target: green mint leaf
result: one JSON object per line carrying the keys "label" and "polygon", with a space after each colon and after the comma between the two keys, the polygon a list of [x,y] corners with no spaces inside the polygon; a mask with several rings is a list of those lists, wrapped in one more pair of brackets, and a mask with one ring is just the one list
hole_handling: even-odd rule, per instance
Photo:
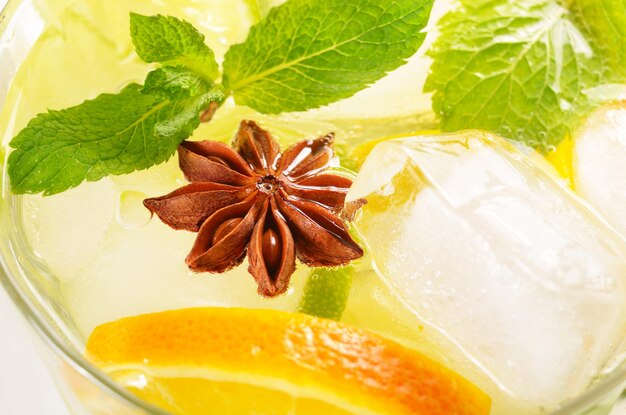
{"label": "green mint leaf", "polygon": [[602,81],[619,83],[626,81],[626,0],[569,0],[569,6],[577,24],[590,40],[602,61],[604,72],[602,76]]}
{"label": "green mint leaf", "polygon": [[146,79],[142,93],[151,94],[163,98],[177,99],[197,96],[206,93],[210,87],[205,80],[194,72],[182,67],[163,67],[149,73]]}
{"label": "green mint leaf", "polygon": [[177,100],[172,103],[163,117],[156,123],[154,131],[156,136],[162,139],[179,143],[192,135],[193,131],[198,128],[200,121],[199,114],[206,109],[213,103],[221,103],[225,98],[222,88],[217,85],[207,92],[197,96]]}
{"label": "green mint leaf", "polygon": [[436,112],[442,116],[442,130],[449,131],[467,128],[487,129],[545,150],[559,143],[565,135],[576,112],[586,105],[583,91],[597,81],[598,63],[590,44],[572,21],[571,13],[555,0],[461,0],[461,5],[442,19],[440,36],[431,52],[434,61],[425,91],[434,91],[433,105]]}
{"label": "green mint leaf", "polygon": [[154,16],[144,16],[139,14],[131,13],[130,18],[132,39],[139,57],[147,63],[160,63],[166,66],[181,66],[189,69],[203,77],[208,82],[213,82],[219,75],[219,69],[213,52],[205,43],[205,37],[194,26],[187,22],[174,17],[158,15]]}
{"label": "green mint leaf", "polygon": [[238,104],[247,105],[261,112],[270,114],[293,111],[301,111],[322,106],[351,96],[384,76],[401,65],[418,50],[425,37],[423,30],[428,21],[433,0],[355,0],[339,2],[332,0],[292,0],[271,10],[266,18],[252,28],[246,42],[232,47],[226,55],[224,66],[224,84],[227,90],[233,93]]}
{"label": "green mint leaf", "polygon": [[305,286],[303,295],[298,306],[298,312],[314,316],[336,320],[340,320],[347,305],[352,285],[354,271],[353,267],[348,266],[343,268],[335,269],[325,269],[321,268],[312,270]]}
{"label": "green mint leaf", "polygon": [[174,102],[141,93],[141,86],[133,84],[127,87],[118,94],[105,94],[77,106],[60,111],[54,111],[36,116],[9,144],[15,150],[9,155],[8,170],[13,193],[41,193],[49,195],[61,192],[78,185],[85,180],[96,181],[107,175],[120,175],[147,168],[165,161],[174,153],[180,142],[187,138],[199,124],[199,112],[210,105],[210,99],[219,99],[224,94],[211,92],[195,97]]}

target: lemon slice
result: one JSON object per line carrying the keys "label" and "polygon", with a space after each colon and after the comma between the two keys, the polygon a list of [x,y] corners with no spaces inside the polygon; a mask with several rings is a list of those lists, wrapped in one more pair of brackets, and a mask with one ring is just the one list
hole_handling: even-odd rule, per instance
{"label": "lemon slice", "polygon": [[560,176],[572,187],[574,186],[573,174],[574,174],[573,158],[574,152],[574,140],[567,136],[556,148],[554,151],[549,152],[546,156],[547,161],[553,166],[554,166]]}
{"label": "lemon slice", "polygon": [[100,326],[94,330],[87,344],[86,356],[140,396],[176,414],[307,414],[432,415],[445,414],[468,415],[489,414],[490,398],[462,377],[418,353],[377,335],[336,322],[303,315],[268,310],[197,308],[179,310],[128,318]]}

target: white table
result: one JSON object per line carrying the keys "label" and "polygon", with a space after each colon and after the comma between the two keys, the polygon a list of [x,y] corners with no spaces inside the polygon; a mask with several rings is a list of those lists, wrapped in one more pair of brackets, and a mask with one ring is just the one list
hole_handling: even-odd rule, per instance
{"label": "white table", "polygon": [[31,340],[32,336],[26,320],[21,316],[3,288],[0,287],[0,358],[0,414],[23,415],[68,415],[68,411],[58,393]]}

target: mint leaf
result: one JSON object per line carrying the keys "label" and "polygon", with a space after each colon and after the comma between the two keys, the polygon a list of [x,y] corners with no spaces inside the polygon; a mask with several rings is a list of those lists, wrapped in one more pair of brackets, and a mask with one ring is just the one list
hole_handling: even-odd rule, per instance
{"label": "mint leaf", "polygon": [[53,111],[37,116],[11,141],[10,146],[15,149],[10,155],[8,161],[8,172],[13,193],[43,193],[49,195],[61,192],[76,186],[85,180],[96,181],[107,175],[120,175],[147,168],[167,160],[175,151],[180,142],[187,138],[199,123],[198,113],[210,104],[210,100],[223,95],[210,92],[201,96],[173,102],[140,92],[141,86],[133,84],[127,87],[118,94],[104,94],[91,101],[87,101],[80,105],[60,111]]}
{"label": "mint leaf", "polygon": [[266,18],[252,28],[246,41],[242,44],[233,46],[226,55],[224,66],[224,84],[227,90],[233,93],[238,104],[249,106],[263,113],[275,113],[305,110],[322,106],[353,95],[400,66],[418,50],[425,37],[423,30],[428,21],[433,0],[358,0],[347,2],[339,2],[332,0],[291,0],[281,6],[271,9]]}
{"label": "mint leaf", "polygon": [[569,6],[574,16],[574,20],[583,31],[594,47],[603,63],[605,70],[602,76],[604,82],[626,82],[626,0],[569,0]]}
{"label": "mint leaf", "polygon": [[188,138],[199,125],[200,121],[199,114],[210,106],[211,103],[216,102],[221,103],[225,98],[222,88],[216,86],[206,93],[185,99],[179,99],[171,104],[164,116],[155,124],[155,135],[160,138],[170,139],[179,143]]}
{"label": "mint leaf", "polygon": [[441,34],[431,52],[434,62],[425,91],[436,91],[433,100],[434,109],[442,118],[441,128],[446,131],[468,128],[487,129],[545,150],[559,143],[565,135],[575,114],[587,105],[583,90],[598,82],[599,63],[590,44],[572,21],[571,13],[554,0],[461,0],[461,6],[444,17],[441,22]]}
{"label": "mint leaf", "polygon": [[146,79],[142,92],[165,98],[177,99],[181,98],[197,96],[206,92],[210,88],[205,80],[194,72],[185,68],[177,67],[163,67],[149,73]]}
{"label": "mint leaf", "polygon": [[181,66],[187,68],[203,77],[208,82],[213,82],[219,75],[219,69],[213,52],[205,43],[205,37],[193,26],[188,22],[169,16],[158,15],[154,16],[145,16],[131,12],[130,17],[132,39],[139,57],[147,63],[160,63],[165,66]]}

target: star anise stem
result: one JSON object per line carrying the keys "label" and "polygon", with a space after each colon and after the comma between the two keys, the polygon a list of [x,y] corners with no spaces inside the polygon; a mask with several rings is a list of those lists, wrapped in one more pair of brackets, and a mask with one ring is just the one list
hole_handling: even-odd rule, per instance
{"label": "star anise stem", "polygon": [[209,106],[200,116],[200,120],[202,123],[206,123],[210,122],[213,118],[217,110],[220,106],[221,105],[217,102],[212,102]]}
{"label": "star anise stem", "polygon": [[345,197],[352,183],[351,179],[328,171],[335,157],[332,147],[334,135],[330,134],[314,140],[303,140],[281,153],[279,145],[269,133],[251,121],[243,121],[235,138],[234,149],[216,141],[184,142],[179,148],[179,165],[190,184],[165,196],[144,200],[146,207],[172,228],[198,232],[196,241],[186,260],[188,266],[195,272],[220,273],[239,265],[247,254],[250,272],[256,281],[260,295],[271,297],[284,293],[288,288],[290,278],[296,267],[296,257],[309,266],[342,266],[362,256],[363,251],[349,234],[344,218],[353,216],[363,202],[352,204],[345,215]]}

